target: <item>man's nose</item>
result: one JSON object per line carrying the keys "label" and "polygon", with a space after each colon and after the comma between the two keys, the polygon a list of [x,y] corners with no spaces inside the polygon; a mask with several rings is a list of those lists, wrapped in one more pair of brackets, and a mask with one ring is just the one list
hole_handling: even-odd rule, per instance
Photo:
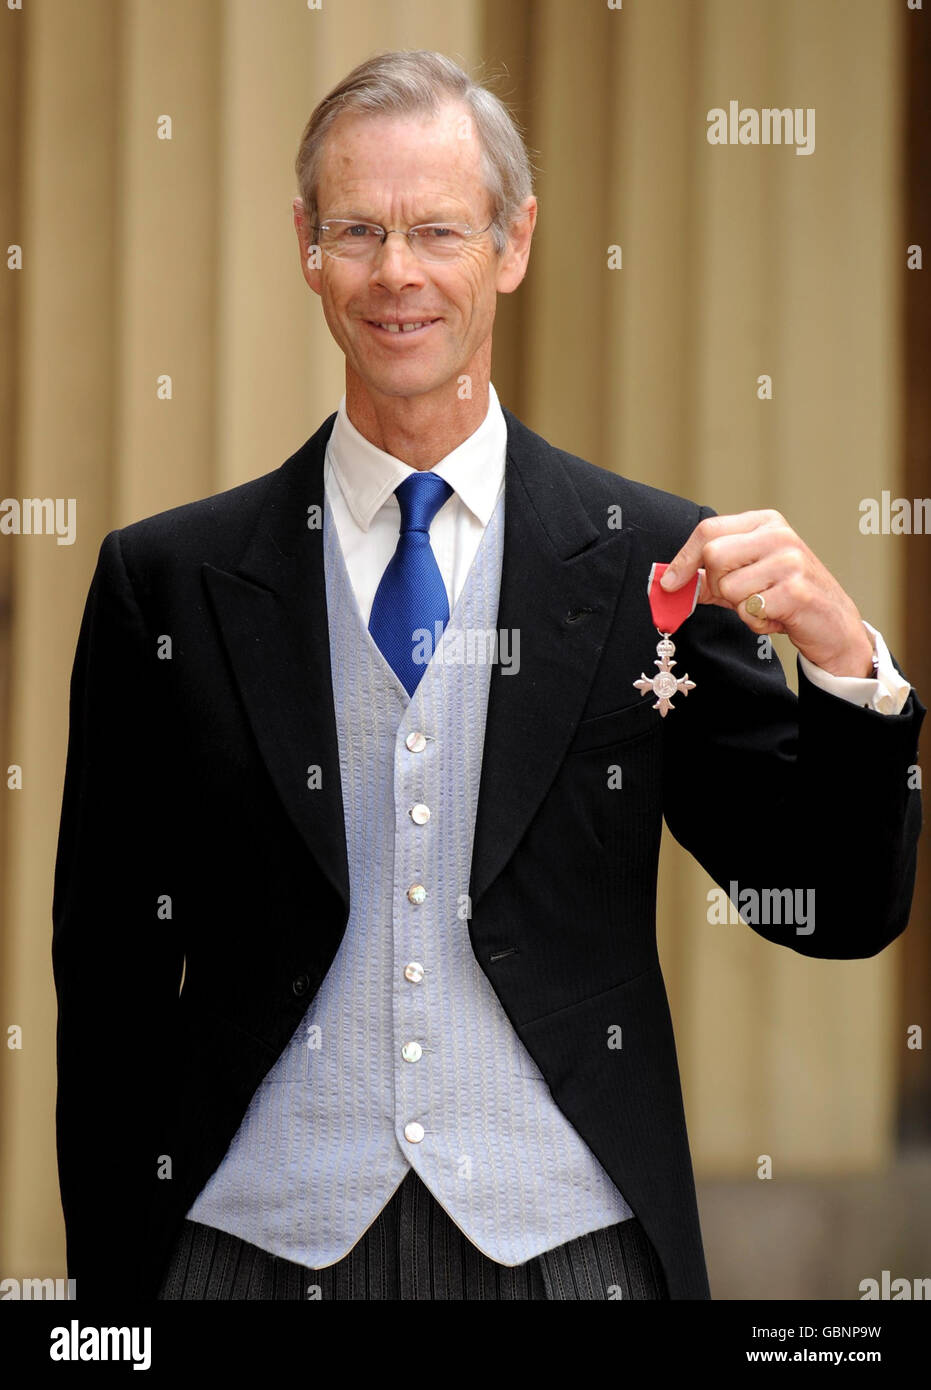
{"label": "man's nose", "polygon": [[390,231],[376,253],[372,268],[371,283],[396,291],[406,286],[424,284],[423,264],[417,258],[404,232]]}

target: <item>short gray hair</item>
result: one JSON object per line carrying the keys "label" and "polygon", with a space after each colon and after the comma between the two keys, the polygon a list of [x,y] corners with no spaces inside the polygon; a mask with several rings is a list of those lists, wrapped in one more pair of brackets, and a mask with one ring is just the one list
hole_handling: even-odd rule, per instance
{"label": "short gray hair", "polygon": [[322,151],[326,135],[339,117],[347,113],[376,116],[385,115],[436,114],[446,101],[460,101],[471,111],[481,148],[484,181],[494,204],[493,241],[499,255],[506,246],[508,229],[520,214],[523,202],[533,193],[533,176],[529,155],[516,120],[501,99],[441,53],[424,50],[382,52],[357,66],[316,105],[301,136],[295,167],[301,197],[311,224],[315,226],[318,213],[316,197]]}

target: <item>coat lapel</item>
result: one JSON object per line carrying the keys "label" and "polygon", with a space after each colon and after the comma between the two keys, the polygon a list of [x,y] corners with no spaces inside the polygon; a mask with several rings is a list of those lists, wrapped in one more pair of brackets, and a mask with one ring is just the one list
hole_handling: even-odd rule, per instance
{"label": "coat lapel", "polygon": [[[509,675],[502,664],[492,667],[470,882],[472,909],[512,854],[559,767],[583,709],[614,614],[628,556],[627,532],[598,529],[582,505],[555,450],[505,409],[508,437],[505,477],[505,533],[497,629],[519,635],[519,670]],[[322,530],[325,448],[336,416],[332,414],[312,437],[274,473],[254,531],[237,565],[229,571],[204,563],[202,575],[257,745],[281,800],[308,849],[348,910],[350,889],[330,659]],[[313,768],[319,768],[319,785],[309,786]]]}
{"label": "coat lapel", "polygon": [[349,912],[349,875],[330,659],[323,549],[324,462],[326,446],[336,413],[273,475],[254,533],[234,570],[227,571],[203,564],[204,580],[256,741],[278,794],[307,847]]}
{"label": "coat lapel", "polygon": [[555,449],[505,409],[509,440],[505,478],[505,531],[497,630],[520,634],[520,671],[508,675],[503,664],[492,668],[471,870],[470,897],[472,910],[511,856],[557,772],[582,713],[612,621],[627,565],[629,532],[599,529],[586,512]]}

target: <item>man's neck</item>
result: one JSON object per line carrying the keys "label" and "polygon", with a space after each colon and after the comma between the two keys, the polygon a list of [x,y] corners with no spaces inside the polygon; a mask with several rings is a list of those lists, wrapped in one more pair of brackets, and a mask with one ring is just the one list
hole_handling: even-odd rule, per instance
{"label": "man's neck", "polygon": [[479,387],[474,385],[470,399],[459,399],[456,381],[438,393],[427,396],[373,398],[368,391],[357,388],[348,379],[346,387],[346,413],[354,428],[376,447],[418,470],[429,470],[478,429],[487,414],[489,402],[488,378]]}

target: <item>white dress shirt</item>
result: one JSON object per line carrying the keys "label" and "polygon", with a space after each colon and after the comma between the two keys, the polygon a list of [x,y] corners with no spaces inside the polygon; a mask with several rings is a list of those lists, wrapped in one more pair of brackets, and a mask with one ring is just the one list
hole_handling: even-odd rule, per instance
{"label": "white dress shirt", "polygon": [[[377,587],[397,545],[400,528],[400,507],[394,490],[416,469],[373,445],[350,423],[343,394],[326,451],[325,487],[356,602],[367,627]],[[430,528],[430,541],[447,592],[450,614],[462,590],[485,528],[494,511],[504,481],[507,429],[496,391],[490,382],[488,409],[480,427],[431,469],[453,487],[453,492],[437,512]],[[877,677],[840,677],[824,671],[799,653],[801,667],[811,682],[831,694],[888,715],[900,714],[912,687],[896,670],[881,634],[864,621],[878,659]]]}

